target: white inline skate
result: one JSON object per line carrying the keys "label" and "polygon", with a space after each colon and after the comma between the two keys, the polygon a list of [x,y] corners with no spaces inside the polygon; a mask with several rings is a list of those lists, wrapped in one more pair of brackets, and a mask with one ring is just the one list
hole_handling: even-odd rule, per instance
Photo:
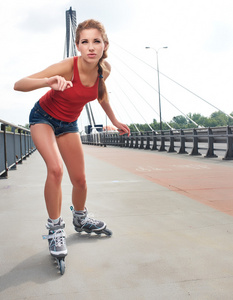
{"label": "white inline skate", "polygon": [[50,218],[46,224],[46,228],[50,231],[48,235],[42,235],[43,239],[47,239],[49,244],[49,249],[50,253],[57,263],[58,267],[60,271],[61,275],[63,275],[65,271],[65,256],[67,255],[66,240],[66,235],[64,230],[65,226],[65,223],[61,217],[60,217],[58,222],[55,225]]}

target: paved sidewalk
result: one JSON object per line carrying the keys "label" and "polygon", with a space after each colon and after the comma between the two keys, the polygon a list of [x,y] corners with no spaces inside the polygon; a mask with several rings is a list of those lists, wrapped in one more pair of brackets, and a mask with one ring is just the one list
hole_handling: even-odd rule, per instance
{"label": "paved sidewalk", "polygon": [[[233,219],[229,212],[229,205],[225,213],[208,205],[216,201],[211,199],[215,194],[212,186],[212,194],[201,194],[201,190],[206,192],[205,187],[211,188],[205,178],[208,172],[203,175],[202,167],[190,177],[188,169],[184,167],[173,177],[168,169],[180,170],[180,166],[188,165],[193,167],[208,164],[210,169],[217,167],[220,181],[227,167],[232,172],[233,168],[231,162],[197,160],[187,157],[164,153],[107,147],[84,146],[88,187],[88,208],[97,218],[105,220],[114,235],[110,238],[96,235],[78,234],[73,229],[70,209],[71,187],[67,173],[64,174],[63,187],[63,216],[66,222],[67,243],[69,252],[66,261],[66,273],[61,277],[48,253],[47,241],[42,240],[41,235],[47,233],[45,226],[47,216],[43,196],[43,188],[46,171],[44,164],[37,151],[14,171],[10,171],[8,180],[0,180],[0,211],[3,227],[1,234],[0,299],[8,300],[25,299],[36,300],[40,299],[49,300],[79,299],[86,300],[132,300],[190,299],[197,300],[218,299],[231,300],[233,293]],[[227,179],[227,185],[219,184],[217,189],[223,196],[231,192],[231,183]],[[196,193],[201,198],[208,197],[209,203],[204,204],[192,195]],[[178,181],[178,177],[186,173],[187,185]],[[198,190],[200,177],[203,187]],[[195,184],[195,188],[189,185],[192,180]],[[164,161],[170,161],[169,168]],[[218,178],[213,176],[212,182]]]}

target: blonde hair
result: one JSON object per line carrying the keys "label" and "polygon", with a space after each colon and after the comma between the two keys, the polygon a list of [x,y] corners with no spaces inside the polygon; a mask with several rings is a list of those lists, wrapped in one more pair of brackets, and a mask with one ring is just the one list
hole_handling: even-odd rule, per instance
{"label": "blonde hair", "polygon": [[109,45],[109,43],[107,35],[105,31],[105,29],[102,23],[93,19],[90,19],[78,24],[78,26],[76,30],[76,44],[79,44],[80,36],[80,32],[81,34],[82,30],[89,29],[96,29],[100,32],[104,42],[106,46],[105,51],[104,49],[103,54],[98,63],[99,84],[98,85],[98,101],[101,102],[104,100],[108,102],[108,95],[105,83],[103,77],[103,71],[105,68],[104,59],[107,58],[107,52]]}

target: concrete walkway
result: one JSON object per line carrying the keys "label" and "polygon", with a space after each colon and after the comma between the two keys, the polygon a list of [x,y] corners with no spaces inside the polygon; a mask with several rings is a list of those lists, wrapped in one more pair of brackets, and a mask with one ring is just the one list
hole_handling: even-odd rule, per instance
{"label": "concrete walkway", "polygon": [[[40,236],[47,233],[45,226],[47,216],[43,199],[43,186],[46,173],[44,164],[37,151],[14,171],[10,171],[8,180],[0,180],[0,209],[2,229],[1,234],[0,299],[9,300],[29,299],[60,300],[68,299],[97,300],[129,300],[192,299],[196,300],[233,299],[233,219],[230,212],[231,179],[222,184],[226,167],[230,176],[233,171],[233,163],[219,160],[207,160],[178,155],[140,150],[122,149],[109,147],[103,148],[92,146],[84,146],[85,151],[87,179],[89,188],[87,206],[97,219],[104,219],[113,233],[112,237],[78,234],[73,229],[70,208],[71,188],[68,175],[64,174],[63,187],[63,216],[66,222],[67,243],[69,253],[66,259],[66,272],[62,277],[57,271],[56,266],[48,253],[47,244]],[[225,213],[208,205],[217,201],[213,189],[221,191],[222,198],[229,197],[229,205]],[[212,189],[207,181],[206,177],[214,174],[215,166],[218,170],[218,176],[212,176]],[[195,199],[194,193],[205,199],[210,203],[201,203],[200,199]],[[182,176],[187,179],[187,184],[181,181]],[[180,170],[174,177],[172,170]],[[195,170],[190,178],[190,168]],[[210,173],[204,173],[209,167]],[[206,190],[213,190],[210,195]],[[199,170],[194,167],[199,165]]]}

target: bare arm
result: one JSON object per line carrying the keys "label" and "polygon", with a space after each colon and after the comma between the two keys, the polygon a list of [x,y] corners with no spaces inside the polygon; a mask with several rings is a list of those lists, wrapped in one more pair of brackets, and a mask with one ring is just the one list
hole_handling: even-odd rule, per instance
{"label": "bare arm", "polygon": [[[105,112],[112,123],[113,125],[117,127],[120,134],[120,135],[127,134],[129,137],[130,133],[130,130],[127,125],[122,123],[117,120],[109,102],[107,101],[102,101],[100,104]],[[109,63],[105,61],[104,77],[104,80],[106,80],[108,76],[109,76],[111,71],[111,67]]]}
{"label": "bare arm", "polygon": [[127,125],[122,123],[117,120],[113,111],[111,107],[109,102],[103,101],[100,104],[107,115],[111,121],[113,125],[117,127],[119,132],[120,132],[120,135],[127,134],[129,137],[130,133],[130,130]]}
{"label": "bare arm", "polygon": [[67,88],[72,87],[72,82],[70,81],[72,77],[73,69],[73,59],[71,58],[62,61],[56,64],[50,66],[44,70],[35,74],[29,76],[21,79],[15,83],[14,88],[15,90],[22,91],[26,92],[45,87],[50,87],[56,90],[63,90]]}

